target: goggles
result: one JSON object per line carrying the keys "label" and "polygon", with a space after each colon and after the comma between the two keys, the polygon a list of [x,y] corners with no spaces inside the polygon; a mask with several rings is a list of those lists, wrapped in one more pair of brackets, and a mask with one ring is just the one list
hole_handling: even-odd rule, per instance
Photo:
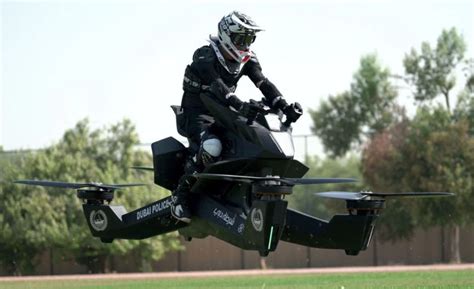
{"label": "goggles", "polygon": [[255,40],[256,39],[256,35],[254,34],[246,34],[236,33],[232,33],[230,37],[232,42],[237,48],[242,49],[247,49]]}

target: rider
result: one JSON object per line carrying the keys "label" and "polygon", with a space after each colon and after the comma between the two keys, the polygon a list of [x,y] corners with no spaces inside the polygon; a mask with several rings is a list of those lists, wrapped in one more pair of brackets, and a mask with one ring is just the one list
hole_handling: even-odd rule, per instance
{"label": "rider", "polygon": [[192,63],[186,67],[183,84],[184,92],[181,105],[182,109],[182,125],[178,129],[190,142],[190,157],[185,165],[185,174],[179,181],[177,188],[173,191],[174,201],[171,212],[173,216],[179,220],[190,223],[191,215],[188,206],[188,194],[195,180],[188,175],[202,170],[204,166],[218,160],[222,150],[222,144],[218,137],[219,133],[217,127],[213,126],[214,120],[202,102],[199,95],[206,94],[226,105],[232,107],[248,118],[254,118],[259,110],[259,106],[253,103],[243,102],[234,94],[238,80],[244,75],[248,76],[264,95],[265,101],[272,108],[282,110],[289,121],[294,122],[302,115],[301,106],[297,103],[289,105],[283,98],[279,90],[262,73],[262,69],[255,54],[249,48],[256,38],[256,33],[263,30],[248,15],[235,11],[221,19],[218,25],[218,37],[210,36],[209,45],[201,47],[194,52]]}

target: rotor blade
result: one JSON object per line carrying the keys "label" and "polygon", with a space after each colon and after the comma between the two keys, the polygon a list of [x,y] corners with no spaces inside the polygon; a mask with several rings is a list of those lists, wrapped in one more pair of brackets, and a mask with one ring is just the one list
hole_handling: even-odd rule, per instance
{"label": "rotor blade", "polygon": [[352,192],[339,192],[333,191],[335,192],[327,192],[313,193],[317,196],[335,199],[352,200],[361,200],[367,197],[367,196],[360,193]]}
{"label": "rotor blade", "polygon": [[112,185],[106,184],[98,184],[97,186],[103,187],[106,188],[114,188],[116,189],[130,187],[141,186],[145,186],[148,184],[140,183],[132,183],[130,184],[110,184]]}
{"label": "rotor blade", "polygon": [[282,179],[277,177],[262,177],[250,176],[238,175],[220,174],[204,173],[200,173],[198,174],[194,174],[191,176],[198,178],[216,180],[221,180],[238,182],[251,183],[257,181],[280,181],[286,183],[291,184],[291,181],[287,181],[286,179]]}
{"label": "rotor blade", "polygon": [[430,197],[447,196],[451,196],[455,195],[453,193],[445,192],[412,192],[392,193],[384,193],[362,192],[362,194],[371,196],[390,197]]}
{"label": "rotor blade", "polygon": [[104,184],[100,184],[101,187],[107,187],[120,189],[118,188],[138,187],[141,186],[145,186],[148,184],[140,183],[133,183],[131,184],[114,184],[110,185]]}
{"label": "rotor blade", "polygon": [[154,171],[154,168],[153,167],[137,166],[133,166],[131,167],[132,169],[141,170],[150,171]]}
{"label": "rotor blade", "polygon": [[77,189],[90,187],[114,190],[126,187],[142,186],[147,184],[136,183],[130,184],[114,184],[108,185],[110,184],[92,183],[77,183],[59,182],[55,181],[33,180],[19,180],[13,182],[15,183],[29,185],[43,186],[46,187],[64,188]]}
{"label": "rotor blade", "polygon": [[353,200],[361,200],[372,196],[377,197],[384,197],[382,198],[391,197],[429,197],[446,196],[450,196],[454,195],[453,193],[443,192],[414,192],[392,193],[356,192],[322,192],[320,193],[315,193],[315,195],[323,197],[338,199]]}
{"label": "rotor blade", "polygon": [[308,178],[284,178],[294,183],[296,185],[301,185],[320,184],[324,184],[343,183],[348,183],[355,182],[359,181],[357,179],[349,178],[312,178],[314,179]]}
{"label": "rotor blade", "polygon": [[316,178],[312,179],[308,178],[290,178],[268,177],[263,177],[251,176],[239,175],[219,174],[203,173],[192,175],[197,178],[209,179],[216,180],[221,180],[238,182],[251,183],[257,181],[278,181],[285,184],[290,185],[299,185],[320,184],[339,183],[343,183],[356,182],[356,179],[346,178]]}
{"label": "rotor blade", "polygon": [[41,186],[50,187],[63,188],[67,188],[76,189],[90,186],[90,184],[84,183],[76,183],[58,182],[54,181],[34,180],[19,180],[12,183],[15,183],[29,185]]}

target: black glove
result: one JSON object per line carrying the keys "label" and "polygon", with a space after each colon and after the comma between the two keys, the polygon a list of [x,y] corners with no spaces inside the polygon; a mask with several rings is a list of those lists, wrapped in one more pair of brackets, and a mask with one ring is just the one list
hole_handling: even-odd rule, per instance
{"label": "black glove", "polygon": [[291,122],[289,123],[295,122],[302,116],[303,112],[301,105],[297,102],[294,103],[290,105],[287,105],[284,109],[283,107],[283,112],[286,116],[287,117],[287,121],[285,122]]}
{"label": "black glove", "polygon": [[262,105],[255,101],[251,101],[249,102],[244,102],[240,108],[240,113],[244,116],[250,121],[256,120],[255,119],[260,111],[262,111]]}

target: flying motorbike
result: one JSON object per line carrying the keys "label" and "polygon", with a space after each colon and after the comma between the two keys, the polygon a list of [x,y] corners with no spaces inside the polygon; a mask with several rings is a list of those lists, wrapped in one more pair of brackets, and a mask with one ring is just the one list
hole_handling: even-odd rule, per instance
{"label": "flying motorbike", "polygon": [[[243,249],[258,251],[261,256],[266,256],[271,252],[275,251],[280,241],[289,242],[311,247],[343,250],[349,255],[355,255],[368,247],[374,230],[375,222],[385,205],[385,197],[398,197],[440,196],[452,194],[441,192],[410,193],[336,192],[315,193],[319,196],[345,200],[348,213],[334,216],[328,221],[289,208],[285,197],[293,193],[294,186],[317,184],[347,183],[357,181],[350,178],[303,178],[309,168],[294,158],[295,152],[292,137],[291,123],[285,120],[281,111],[262,108],[254,118],[249,118],[203,94],[202,100],[215,119],[216,124],[225,129],[220,137],[223,144],[223,149],[220,161],[207,165],[203,171],[192,175],[196,180],[191,190],[190,209],[193,215],[191,224],[178,221],[171,216],[172,196],[167,197],[129,212],[123,206],[111,204],[116,190],[140,184],[111,185],[96,183],[71,183],[31,180],[16,181],[22,184],[76,189],[78,198],[83,200],[83,209],[91,234],[107,244],[116,239],[142,239],[178,230],[185,239],[204,238],[210,235]],[[174,190],[183,174],[188,149],[172,136],[152,143],[153,167],[137,168],[154,172],[154,183],[169,190]],[[172,106],[178,119],[181,113],[180,107]]]}

